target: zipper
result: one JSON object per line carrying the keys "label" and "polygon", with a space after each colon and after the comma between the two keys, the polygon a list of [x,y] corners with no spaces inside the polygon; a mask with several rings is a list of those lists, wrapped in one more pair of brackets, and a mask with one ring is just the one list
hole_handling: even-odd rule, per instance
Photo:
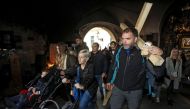
{"label": "zipper", "polygon": [[122,88],[124,88],[124,84],[125,76],[126,68],[130,60],[130,56],[127,56],[126,63],[124,71],[123,80],[122,84]]}

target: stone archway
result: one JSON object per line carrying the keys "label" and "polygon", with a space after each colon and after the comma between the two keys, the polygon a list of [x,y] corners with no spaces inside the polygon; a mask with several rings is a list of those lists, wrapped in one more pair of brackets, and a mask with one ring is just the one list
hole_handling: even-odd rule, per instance
{"label": "stone archway", "polygon": [[[79,33],[82,38],[86,40],[85,37],[91,30],[94,31],[97,29],[97,28],[102,31],[107,32],[107,34],[108,34],[110,38],[109,42],[114,41],[119,41],[119,36],[121,35],[121,31],[122,31],[120,27],[114,24],[107,22],[97,21],[99,22],[94,22],[86,24],[79,28]],[[91,51],[91,44],[93,43],[89,42],[86,42],[90,49]],[[105,48],[104,46],[102,49]],[[94,37],[96,36],[95,34]],[[105,40],[104,38],[103,41]],[[95,30],[93,30],[94,28]]]}

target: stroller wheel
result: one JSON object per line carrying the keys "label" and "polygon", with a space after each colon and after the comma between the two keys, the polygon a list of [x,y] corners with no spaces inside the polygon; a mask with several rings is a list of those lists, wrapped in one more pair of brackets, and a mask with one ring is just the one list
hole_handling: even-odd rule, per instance
{"label": "stroller wheel", "polygon": [[70,101],[66,102],[63,106],[62,109],[70,109],[72,107],[73,103]]}
{"label": "stroller wheel", "polygon": [[[47,100],[43,101],[39,106],[39,109],[48,109],[47,106],[50,107],[48,106],[53,107],[55,108],[53,109],[60,109],[60,108],[57,102],[53,100]],[[53,105],[52,106],[52,104],[53,104]]]}

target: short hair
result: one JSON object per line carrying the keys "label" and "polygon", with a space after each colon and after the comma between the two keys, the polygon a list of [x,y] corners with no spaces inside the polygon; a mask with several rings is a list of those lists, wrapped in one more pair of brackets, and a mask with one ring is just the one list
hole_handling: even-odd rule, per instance
{"label": "short hair", "polygon": [[90,56],[90,53],[88,49],[83,49],[81,50],[80,50],[79,54],[85,54],[83,55],[87,58],[90,58],[91,54]]}
{"label": "short hair", "polygon": [[124,29],[122,33],[127,33],[129,32],[134,33],[132,34],[136,37],[138,37],[138,32],[136,28],[132,27],[127,27],[129,28]]}
{"label": "short hair", "polygon": [[82,37],[78,36],[76,36],[75,39],[79,39],[82,40]]}
{"label": "short hair", "polygon": [[95,42],[91,45],[97,44],[96,45],[98,46],[96,47],[99,47],[99,43]]}
{"label": "short hair", "polygon": [[114,44],[116,47],[117,43],[116,41],[112,41],[111,40],[110,45]]}

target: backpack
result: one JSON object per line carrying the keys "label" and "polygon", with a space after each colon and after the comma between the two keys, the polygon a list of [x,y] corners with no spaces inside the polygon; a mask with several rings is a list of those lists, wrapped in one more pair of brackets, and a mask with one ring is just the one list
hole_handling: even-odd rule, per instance
{"label": "backpack", "polygon": [[153,67],[155,72],[155,81],[158,82],[163,82],[164,80],[165,75],[166,77],[166,71],[165,64],[160,65],[162,66],[155,66]]}

